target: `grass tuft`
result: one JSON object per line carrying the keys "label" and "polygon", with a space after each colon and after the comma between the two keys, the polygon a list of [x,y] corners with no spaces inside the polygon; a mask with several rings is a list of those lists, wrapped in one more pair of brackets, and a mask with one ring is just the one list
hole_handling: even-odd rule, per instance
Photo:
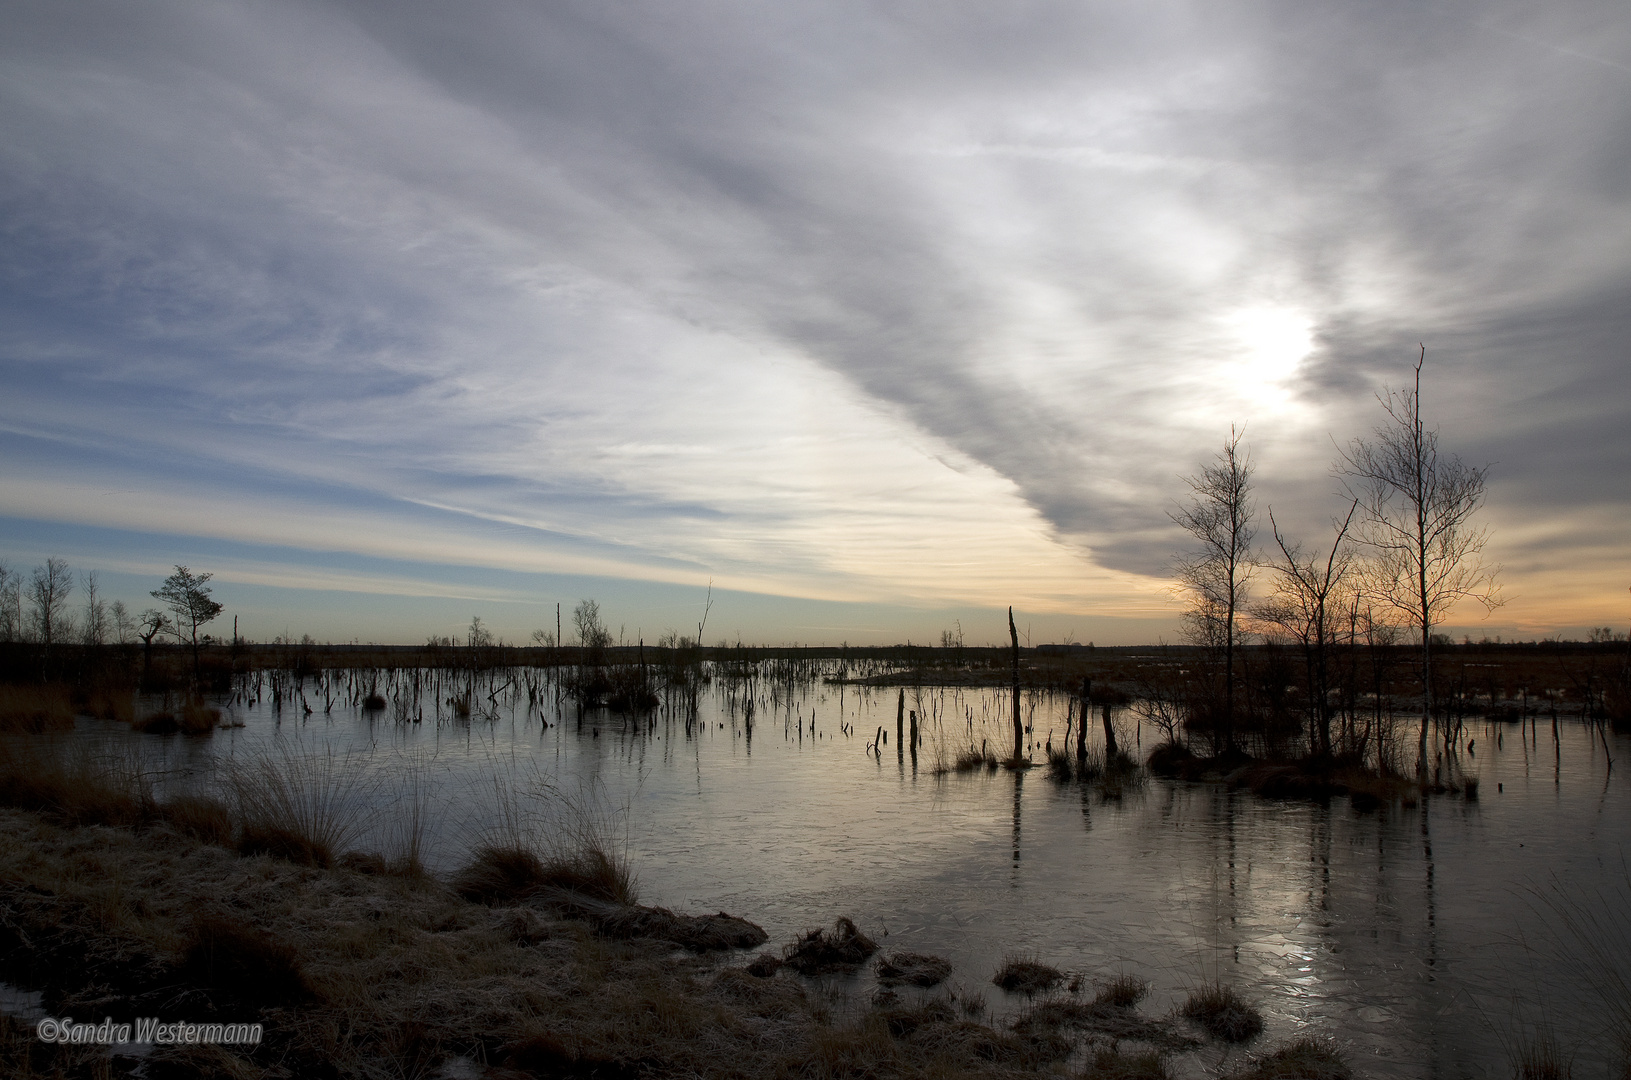
{"label": "grass tuft", "polygon": [[1163,1058],[1158,1052],[1126,1053],[1117,1048],[1103,1048],[1096,1051],[1081,1074],[1082,1080],[1169,1080],[1171,1075]]}
{"label": "grass tuft", "polygon": [[1564,1052],[1554,1037],[1545,1032],[1530,1038],[1525,1039],[1518,1045],[1514,1071],[1515,1080],[1571,1080],[1573,1059]]}
{"label": "grass tuft", "polygon": [[1279,1049],[1257,1061],[1244,1071],[1235,1074],[1230,1080],[1351,1080],[1352,1072],[1340,1053],[1335,1049],[1311,1038],[1304,1038]]}
{"label": "grass tuft", "polygon": [[831,930],[817,929],[806,932],[795,942],[784,948],[784,962],[798,972],[805,975],[852,969],[865,962],[878,948],[875,942],[862,933],[849,917],[839,917]]}
{"label": "grass tuft", "polygon": [[1264,1025],[1261,1013],[1237,994],[1234,988],[1220,983],[1210,983],[1193,990],[1189,995],[1181,1011],[1183,1016],[1196,1022],[1213,1037],[1235,1043],[1249,1041],[1261,1033]]}
{"label": "grass tuft", "polygon": [[1007,958],[993,977],[992,982],[1007,992],[1031,995],[1049,990],[1058,985],[1064,980],[1064,975],[1060,970],[1033,959],[1014,957]]}
{"label": "grass tuft", "polygon": [[952,965],[944,959],[936,956],[909,952],[898,952],[880,958],[875,967],[878,981],[885,986],[909,984],[921,987],[932,987],[943,981],[951,974]]}
{"label": "grass tuft", "polygon": [[329,868],[368,824],[359,770],[331,754],[267,754],[232,769],[227,779],[239,825],[238,848],[242,854],[267,854],[306,866]]}
{"label": "grass tuft", "polygon": [[1094,1004],[1123,1009],[1130,1009],[1135,1007],[1148,995],[1150,985],[1132,974],[1123,974],[1101,986],[1094,998]]}

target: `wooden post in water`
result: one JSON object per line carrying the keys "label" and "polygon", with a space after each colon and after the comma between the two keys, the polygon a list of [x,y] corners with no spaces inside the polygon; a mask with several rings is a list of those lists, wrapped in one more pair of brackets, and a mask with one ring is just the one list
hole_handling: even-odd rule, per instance
{"label": "wooden post in water", "polygon": [[1091,714],[1091,677],[1084,677],[1080,693],[1080,721],[1077,732],[1077,741],[1076,756],[1079,768],[1085,763],[1087,755],[1086,735],[1089,718]]}
{"label": "wooden post in water", "polygon": [[1111,722],[1111,707],[1107,702],[1100,707],[1106,740],[1106,757],[1105,766],[1107,770],[1112,766],[1118,753],[1117,743],[1114,729]]}
{"label": "wooden post in water", "polygon": [[1012,647],[1011,670],[1012,692],[1012,716],[1014,740],[1012,760],[1016,768],[1023,757],[1023,725],[1021,717],[1020,690],[1020,659],[1019,646],[1012,608],[1010,605],[1008,617]]}

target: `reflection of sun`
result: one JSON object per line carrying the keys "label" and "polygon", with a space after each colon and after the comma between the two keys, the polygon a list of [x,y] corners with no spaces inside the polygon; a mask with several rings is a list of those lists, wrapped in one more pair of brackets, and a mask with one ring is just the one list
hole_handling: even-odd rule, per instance
{"label": "reflection of sun", "polygon": [[1237,350],[1229,372],[1233,390],[1242,396],[1263,403],[1287,401],[1286,384],[1314,348],[1313,323],[1307,314],[1295,308],[1262,306],[1237,310],[1226,317],[1225,323],[1236,338]]}

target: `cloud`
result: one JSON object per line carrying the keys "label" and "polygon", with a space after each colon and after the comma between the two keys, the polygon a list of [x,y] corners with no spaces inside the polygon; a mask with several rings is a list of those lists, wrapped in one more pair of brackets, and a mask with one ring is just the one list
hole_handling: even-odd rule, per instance
{"label": "cloud", "polygon": [[[336,523],[335,492],[350,491],[398,523],[443,514],[415,554],[538,562],[596,550],[627,575],[711,575],[790,595],[998,598],[1159,610],[1158,581],[1180,544],[1166,511],[1233,422],[1247,424],[1266,502],[1297,529],[1315,530],[1332,511],[1331,447],[1374,424],[1376,386],[1401,379],[1423,339],[1447,440],[1497,467],[1498,512],[1533,499],[1561,519],[1628,503],[1614,431],[1624,425],[1631,216],[1625,213],[1630,36],[1602,5],[1091,4],[1037,1],[982,11],[935,4],[243,4],[13,6],[6,17],[0,127],[7,403],[0,418],[18,437],[129,455],[158,477],[168,461],[200,462],[191,515],[245,477],[241,514],[274,495]],[[306,525],[308,543],[382,547],[366,527]],[[15,496],[43,515],[52,497],[14,482]],[[468,539],[512,527],[514,551]]]}

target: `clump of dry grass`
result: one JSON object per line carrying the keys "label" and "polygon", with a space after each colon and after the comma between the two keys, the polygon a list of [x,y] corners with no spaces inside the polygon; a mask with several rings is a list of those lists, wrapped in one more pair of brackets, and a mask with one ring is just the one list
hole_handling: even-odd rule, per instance
{"label": "clump of dry grass", "polygon": [[633,905],[638,895],[629,867],[616,854],[599,847],[586,847],[544,856],[526,848],[488,845],[477,848],[473,858],[454,876],[453,887],[461,897],[482,903],[512,905],[537,897],[549,890],[562,890],[619,905]]}
{"label": "clump of dry grass", "polygon": [[225,779],[238,825],[237,846],[242,854],[269,854],[305,866],[329,867],[370,824],[362,772],[347,759],[330,754],[266,753],[230,768]]}
{"label": "clump of dry grass", "polygon": [[1234,1074],[1231,1080],[1351,1080],[1352,1072],[1339,1052],[1315,1039],[1305,1038],[1287,1045],[1260,1059],[1243,1071]]}
{"label": "clump of dry grass", "polygon": [[128,687],[101,687],[92,691],[87,698],[86,709],[90,715],[103,719],[130,724],[135,717],[135,691]]}
{"label": "clump of dry grass", "polygon": [[1162,1055],[1154,1051],[1139,1053],[1126,1053],[1116,1047],[1098,1049],[1087,1063],[1081,1075],[1082,1080],[1169,1080],[1171,1074]]}
{"label": "clump of dry grass", "polygon": [[885,986],[904,985],[913,985],[921,987],[932,987],[943,981],[951,974],[952,966],[946,959],[931,955],[908,952],[896,952],[880,958],[875,967],[878,981]]}
{"label": "clump of dry grass", "polygon": [[1244,1042],[1254,1038],[1262,1032],[1264,1024],[1261,1013],[1237,994],[1234,988],[1220,983],[1207,983],[1197,988],[1189,994],[1181,1010],[1183,1016],[1196,1022],[1213,1037],[1229,1042]]}
{"label": "clump of dry grass", "polygon": [[490,904],[516,904],[554,889],[624,907],[637,903],[639,886],[616,830],[620,815],[606,807],[592,790],[570,798],[535,771],[526,774],[495,770],[491,779],[494,793],[493,814],[478,827],[472,859],[455,875],[454,888],[462,897]]}
{"label": "clump of dry grass", "polygon": [[134,825],[151,817],[155,805],[150,782],[136,763],[96,752],[84,744],[56,738],[20,737],[0,740],[0,804],[43,812],[69,824]]}
{"label": "clump of dry grass", "polygon": [[1572,1057],[1564,1052],[1557,1040],[1549,1033],[1544,1031],[1524,1039],[1518,1044],[1513,1064],[1515,1080],[1571,1080],[1573,1063]]}
{"label": "clump of dry grass", "polygon": [[202,843],[226,847],[233,843],[235,830],[231,807],[219,799],[203,794],[185,793],[164,799],[157,808],[157,816],[182,835],[190,837]]}
{"label": "clump of dry grass", "polygon": [[1007,992],[1031,995],[1049,990],[1058,985],[1065,979],[1062,971],[1031,958],[1011,957],[1005,960],[992,979],[993,983]]}
{"label": "clump of dry grass", "polygon": [[874,941],[861,932],[849,917],[839,917],[830,930],[816,929],[808,931],[784,948],[783,958],[785,963],[801,974],[810,975],[833,971],[849,970],[859,966],[877,951],[878,947]]}
{"label": "clump of dry grass", "polygon": [[1149,983],[1131,974],[1123,974],[1101,985],[1094,998],[1094,1003],[1121,1009],[1130,1009],[1136,1007],[1149,993]]}
{"label": "clump of dry grass", "polygon": [[995,754],[983,744],[978,747],[971,746],[957,754],[952,765],[952,770],[960,773],[977,771],[983,769],[994,771],[1001,765]]}
{"label": "clump of dry grass", "polygon": [[212,733],[220,725],[222,714],[220,709],[209,705],[199,699],[193,699],[186,703],[177,719],[179,730],[183,733],[193,735]]}
{"label": "clump of dry grass", "polygon": [[68,730],[74,726],[74,714],[69,688],[60,684],[25,685],[15,684],[0,684],[0,733],[39,733]]}

